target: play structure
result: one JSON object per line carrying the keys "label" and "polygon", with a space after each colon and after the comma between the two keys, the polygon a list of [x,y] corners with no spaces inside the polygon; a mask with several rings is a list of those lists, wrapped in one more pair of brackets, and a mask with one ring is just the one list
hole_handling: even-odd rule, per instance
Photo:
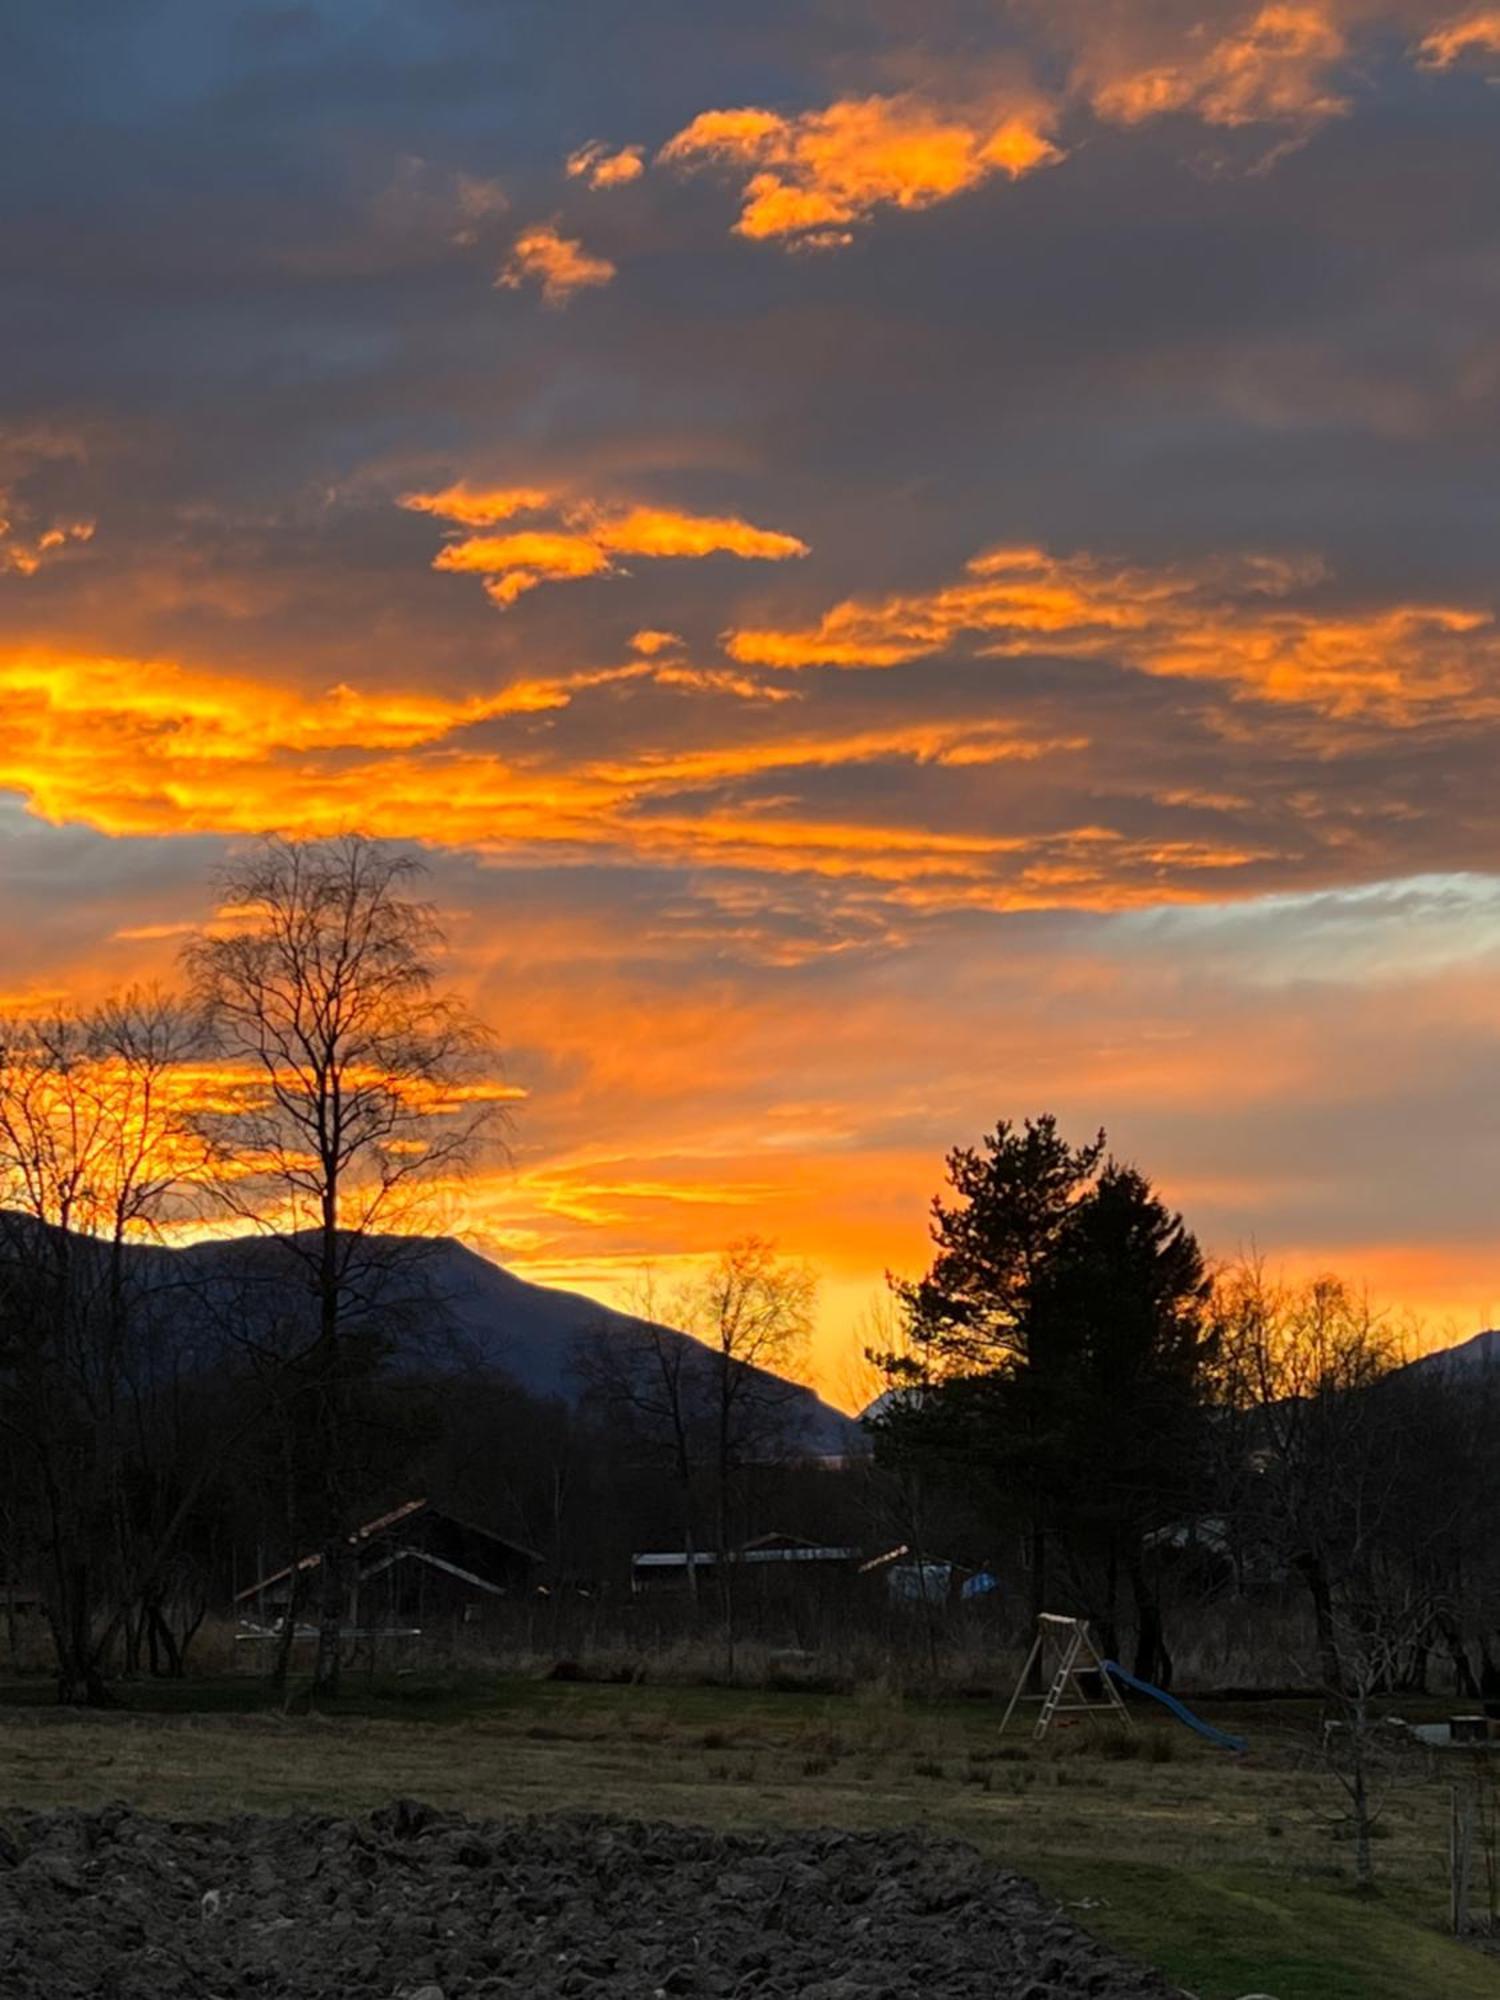
{"label": "play structure", "polygon": [[1059,1714],[1108,1715],[1128,1729],[1134,1724],[1120,1691],[1122,1685],[1157,1702],[1180,1721],[1217,1746],[1239,1753],[1247,1748],[1246,1741],[1203,1721],[1173,1696],[1123,1669],[1118,1663],[1103,1658],[1093,1643],[1087,1619],[1044,1613],[1039,1616],[1037,1633],[1000,1725],[1003,1734],[1021,1701],[1028,1699],[1027,1684],[1039,1663],[1045,1671],[1050,1656],[1053,1668],[1032,1734],[1035,1741],[1042,1741]]}
{"label": "play structure", "polygon": [[1113,1661],[1105,1661],[1103,1665],[1106,1676],[1159,1703],[1178,1720],[1216,1746],[1238,1753],[1244,1752],[1248,1747],[1247,1740],[1222,1730],[1197,1716],[1172,1695],[1133,1675]]}
{"label": "play structure", "polygon": [[[1057,1714],[1109,1712],[1127,1728],[1133,1725],[1126,1706],[1093,1642],[1087,1620],[1043,1612],[1039,1617],[1037,1633],[1001,1724],[1001,1733],[1006,1730],[1018,1705],[1028,1697],[1025,1689],[1038,1664],[1045,1671],[1050,1654],[1053,1670],[1032,1735],[1035,1741],[1043,1740]],[[1094,1693],[1081,1677],[1087,1675],[1098,1692]]]}

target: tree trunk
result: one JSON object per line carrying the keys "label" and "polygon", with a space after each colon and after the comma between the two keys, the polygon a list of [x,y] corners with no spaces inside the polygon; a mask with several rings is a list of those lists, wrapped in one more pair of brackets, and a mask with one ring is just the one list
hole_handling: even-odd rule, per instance
{"label": "tree trunk", "polygon": [[695,1537],[694,1537],[690,1508],[685,1510],[683,1535],[688,1599],[695,1615],[698,1607],[699,1583],[696,1565]]}
{"label": "tree trunk", "polygon": [[[126,1613],[121,1629],[123,1645],[122,1672],[125,1679],[132,1680],[140,1677],[142,1650],[148,1634],[148,1620],[144,1606],[139,1606]],[[156,1646],[153,1634],[150,1640],[151,1673],[155,1673]]]}
{"label": "tree trunk", "polygon": [[717,1425],[718,1486],[716,1523],[720,1597],[725,1646],[726,1678],[733,1683],[736,1667],[735,1595],[730,1548],[730,1507],[729,1478],[732,1455],[731,1356],[721,1352]]}
{"label": "tree trunk", "polygon": [[1362,1698],[1350,1709],[1349,1734],[1351,1754],[1350,1793],[1355,1839],[1355,1866],[1356,1886],[1361,1894],[1373,1894],[1375,1889],[1371,1833],[1372,1825],[1366,1764],[1366,1734],[1368,1726],[1368,1709]]}
{"label": "tree trunk", "polygon": [[325,1480],[325,1536],[322,1544],[319,1630],[313,1681],[314,1696],[337,1696],[341,1671],[341,1633],[346,1607],[345,1553],[352,1522],[344,1520],[345,1480],[341,1457],[345,1432],[343,1421],[345,1390],[340,1321],[340,1282],[338,1268],[339,1185],[337,1168],[327,1160],[322,1205],[319,1289],[322,1440]]}
{"label": "tree trunk", "polygon": [[720,1599],[725,1649],[726,1678],[732,1684],[736,1669],[736,1608],[732,1558],[729,1546],[728,1494],[721,1482],[718,1517],[718,1566],[720,1574]]}
{"label": "tree trunk", "polygon": [[[185,1666],[182,1649],[159,1605],[154,1602],[149,1607],[151,1659],[152,1675],[176,1680],[184,1677]],[[166,1661],[164,1675],[159,1663],[159,1649]]]}
{"label": "tree trunk", "polygon": [[1457,1624],[1453,1619],[1439,1616],[1438,1627],[1453,1668],[1456,1693],[1463,1699],[1476,1699],[1481,1693],[1480,1687]]}
{"label": "tree trunk", "polygon": [[336,1534],[325,1541],[320,1552],[320,1602],[317,1647],[312,1690],[315,1695],[336,1696],[339,1690],[341,1671],[342,1632],[345,1612],[346,1546],[342,1537]]}
{"label": "tree trunk", "polygon": [[295,1644],[297,1620],[301,1598],[300,1584],[302,1573],[299,1565],[295,1561],[288,1582],[288,1598],[281,1631],[277,1640],[272,1675],[273,1689],[285,1701],[289,1683],[292,1657]]}
{"label": "tree trunk", "polygon": [[1330,1692],[1341,1693],[1344,1687],[1344,1677],[1335,1628],[1331,1587],[1322,1557],[1310,1551],[1302,1551],[1294,1560],[1293,1565],[1303,1577],[1313,1606],[1316,1634],[1323,1680]]}
{"label": "tree trunk", "polygon": [[[1039,1514],[1034,1512],[1030,1532],[1030,1559],[1028,1583],[1029,1644],[1040,1630],[1040,1617],[1046,1609],[1046,1540]],[[1031,1664],[1025,1691],[1029,1696],[1040,1696],[1044,1693],[1043,1664],[1039,1655]]]}
{"label": "tree trunk", "polygon": [[1141,1555],[1137,1549],[1129,1557],[1128,1570],[1137,1613],[1137,1629],[1133,1670],[1137,1677],[1160,1687],[1169,1687],[1172,1676],[1172,1661],[1165,1644],[1163,1622],[1159,1600],[1151,1587]]}
{"label": "tree trunk", "polygon": [[103,1707],[114,1706],[114,1699],[93,1657],[90,1641],[87,1575],[84,1566],[59,1566],[59,1602],[48,1606],[48,1616],[53,1635],[57,1664],[58,1699],[61,1705]]}
{"label": "tree trunk", "polygon": [[1105,1657],[1116,1660],[1119,1656],[1119,1628],[1118,1609],[1119,1587],[1119,1553],[1117,1541],[1111,1535],[1106,1566],[1105,1603],[1098,1624]]}

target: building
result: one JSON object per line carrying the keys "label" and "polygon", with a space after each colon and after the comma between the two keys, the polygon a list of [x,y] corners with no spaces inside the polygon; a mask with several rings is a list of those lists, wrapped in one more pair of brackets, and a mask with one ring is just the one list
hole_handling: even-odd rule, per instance
{"label": "building", "polygon": [[[503,1601],[526,1597],[536,1589],[543,1560],[536,1552],[447,1513],[418,1498],[361,1527],[349,1540],[353,1555],[345,1623],[350,1636],[438,1633],[478,1622]],[[237,1613],[263,1630],[281,1625],[291,1600],[294,1573],[299,1579],[298,1622],[316,1621],[322,1556],[314,1552],[252,1584],[234,1598]]]}
{"label": "building", "polygon": [[[728,1560],[735,1568],[737,1584],[741,1578],[762,1587],[803,1586],[854,1573],[861,1553],[851,1547],[827,1545],[779,1532],[757,1537],[730,1550]],[[646,1551],[631,1556],[631,1587],[633,1593],[687,1590],[691,1571],[701,1587],[716,1580],[720,1572],[717,1553],[704,1551]]]}
{"label": "building", "polygon": [[859,1574],[882,1584],[891,1604],[939,1606],[975,1602],[996,1592],[999,1586],[992,1571],[976,1570],[948,1559],[920,1556],[907,1544],[900,1544],[861,1564]]}

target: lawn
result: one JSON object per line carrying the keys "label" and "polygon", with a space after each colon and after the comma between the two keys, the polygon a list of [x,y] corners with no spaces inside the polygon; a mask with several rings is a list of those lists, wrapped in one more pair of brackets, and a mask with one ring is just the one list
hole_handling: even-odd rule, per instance
{"label": "lawn", "polygon": [[1089,1927],[1164,1969],[1203,2000],[1263,1992],[1282,2000],[1490,2000],[1500,1993],[1500,1965],[1445,1937],[1448,1772],[1419,1765],[1390,1794],[1377,1853],[1383,1893],[1373,1902],[1355,1897],[1335,1786],[1317,1767],[1308,1717],[1272,1707],[1217,1716],[1252,1739],[1243,1760],[1214,1750],[1171,1723],[1146,1722],[1126,1740],[1075,1728],[1037,1752],[1019,1736],[1001,1740],[992,1703],[917,1703],[879,1694],[845,1696],[520,1681],[463,1683],[416,1679],[352,1687],[335,1714],[287,1716],[266,1709],[259,1683],[237,1680],[140,1691],[124,1712],[96,1718],[13,1704],[0,1713],[0,1804],[94,1803],[116,1798],[179,1817],[306,1807],[347,1812],[407,1794],[481,1815],[580,1808],[725,1826],[834,1824],[854,1828],[903,1823],[961,1836],[1001,1863],[1035,1876]]}

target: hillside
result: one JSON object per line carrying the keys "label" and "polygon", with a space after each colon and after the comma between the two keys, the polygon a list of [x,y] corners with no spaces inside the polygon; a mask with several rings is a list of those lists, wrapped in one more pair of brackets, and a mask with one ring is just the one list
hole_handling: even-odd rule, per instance
{"label": "hillside", "polygon": [[[639,1323],[580,1294],[527,1282],[453,1239],[374,1238],[369,1245],[373,1270],[366,1289],[394,1330],[397,1369],[454,1373],[475,1369],[502,1372],[531,1395],[577,1403],[583,1389],[573,1368],[580,1340],[625,1343]],[[164,1324],[180,1315],[198,1321],[206,1349],[234,1322],[249,1328],[294,1322],[307,1311],[303,1272],[285,1245],[271,1238],[207,1239],[178,1249],[144,1244],[130,1250],[137,1283],[160,1304]],[[782,1401],[787,1435],[813,1456],[843,1454],[862,1438],[858,1424],[804,1386],[755,1370]],[[687,1334],[666,1328],[668,1338],[707,1360],[708,1350]],[[37,1226],[13,1215],[4,1219],[24,1231]]]}
{"label": "hillside", "polygon": [[1465,1377],[1500,1367],[1500,1330],[1489,1328],[1458,1344],[1423,1355],[1407,1365],[1409,1369],[1426,1373]]}
{"label": "hillside", "polygon": [[[503,1370],[531,1393],[574,1401],[580,1389],[573,1371],[574,1353],[580,1338],[625,1339],[634,1324],[628,1316],[577,1293],[530,1283],[456,1241],[447,1238],[433,1245],[431,1277],[450,1321],[461,1359],[468,1364]],[[794,1429],[810,1452],[829,1455],[849,1450],[861,1435],[857,1424],[801,1385],[787,1385],[787,1405]],[[701,1348],[689,1335],[673,1332],[672,1339]]]}

